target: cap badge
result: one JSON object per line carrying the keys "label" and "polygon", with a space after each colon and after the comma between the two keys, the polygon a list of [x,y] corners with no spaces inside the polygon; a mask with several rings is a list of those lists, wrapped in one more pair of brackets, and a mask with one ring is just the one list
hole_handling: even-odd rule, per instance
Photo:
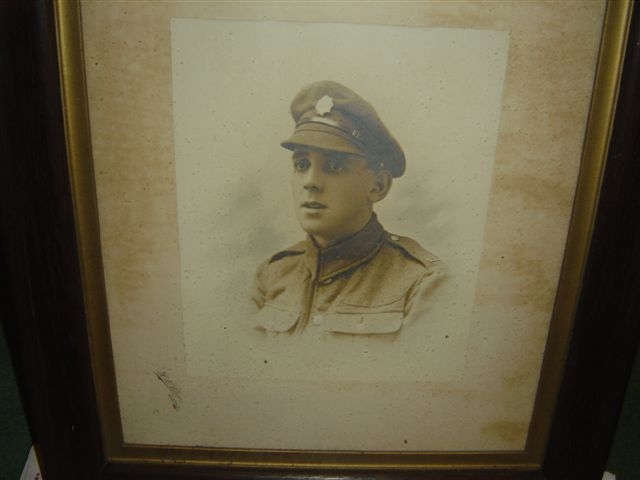
{"label": "cap badge", "polygon": [[316,112],[320,115],[324,115],[330,112],[334,105],[333,100],[330,96],[325,95],[316,102],[315,107]]}

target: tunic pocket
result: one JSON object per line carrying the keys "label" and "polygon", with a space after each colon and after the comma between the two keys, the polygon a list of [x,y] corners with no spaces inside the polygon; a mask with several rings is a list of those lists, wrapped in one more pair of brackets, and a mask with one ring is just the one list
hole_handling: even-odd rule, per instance
{"label": "tunic pocket", "polygon": [[254,314],[258,326],[268,331],[282,333],[291,330],[299,320],[300,314],[301,313],[292,311],[272,303],[266,303],[258,312]]}
{"label": "tunic pocket", "polygon": [[358,313],[329,313],[323,314],[323,327],[326,332],[350,334],[370,335],[379,334],[389,334],[398,332],[402,326],[403,316],[402,312],[395,312]]}

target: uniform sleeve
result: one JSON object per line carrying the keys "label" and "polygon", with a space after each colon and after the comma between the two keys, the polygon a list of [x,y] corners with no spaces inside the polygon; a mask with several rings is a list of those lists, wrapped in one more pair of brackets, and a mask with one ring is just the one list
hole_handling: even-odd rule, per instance
{"label": "uniform sleeve", "polygon": [[448,279],[448,272],[446,267],[441,261],[437,260],[429,264],[425,274],[417,281],[409,292],[406,300],[404,314],[404,324],[423,318],[429,315],[430,311],[441,295],[442,285]]}

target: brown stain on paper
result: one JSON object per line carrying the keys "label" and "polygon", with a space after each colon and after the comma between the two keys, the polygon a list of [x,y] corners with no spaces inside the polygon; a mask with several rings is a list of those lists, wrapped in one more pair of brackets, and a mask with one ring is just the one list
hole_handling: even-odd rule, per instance
{"label": "brown stain on paper", "polygon": [[487,274],[491,271],[491,279],[478,282],[475,299],[475,308],[494,305],[523,309],[523,312],[549,312],[554,302],[557,283],[553,271],[549,266],[542,252],[531,251],[521,242],[513,242],[503,247],[499,256],[495,256],[490,259],[485,258],[481,266]]}
{"label": "brown stain on paper", "polygon": [[[153,298],[158,298],[157,291],[163,289],[165,301],[175,304],[177,295],[173,278],[178,272],[177,223],[175,176],[173,161],[173,128],[172,113],[170,37],[168,28],[159,30],[148,20],[149,10],[137,8],[110,8],[105,12],[103,3],[84,2],[82,6],[85,49],[94,159],[105,272],[112,319],[126,323],[132,318],[139,318]],[[171,305],[158,310],[172,310]]]}
{"label": "brown stain on paper", "polygon": [[513,445],[523,443],[527,433],[528,425],[522,422],[502,421],[496,421],[482,428],[482,433],[499,439],[507,445]]}
{"label": "brown stain on paper", "polygon": [[505,376],[502,383],[505,388],[510,389],[515,389],[521,387],[530,381],[532,377],[535,377],[536,370],[539,368],[537,364],[534,366],[532,366],[532,371],[528,371],[509,375]]}
{"label": "brown stain on paper", "polygon": [[566,213],[567,204],[573,192],[573,184],[567,184],[566,179],[558,178],[554,175],[548,174],[547,178],[537,175],[532,172],[524,172],[517,174],[504,174],[496,176],[496,188],[494,193],[505,198],[520,198],[525,207],[529,209],[539,209],[544,211],[548,214],[562,214]]}

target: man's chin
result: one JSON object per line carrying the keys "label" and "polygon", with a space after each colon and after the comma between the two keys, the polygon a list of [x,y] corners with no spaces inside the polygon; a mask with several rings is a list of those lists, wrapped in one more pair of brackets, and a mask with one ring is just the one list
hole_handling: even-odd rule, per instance
{"label": "man's chin", "polygon": [[309,224],[312,222],[301,222],[301,226],[305,233],[309,235],[315,239],[318,244],[323,244],[332,240],[334,236],[329,232],[325,229],[321,228],[317,225]]}
{"label": "man's chin", "polygon": [[327,233],[321,229],[315,228],[311,226],[311,227],[303,225],[302,224],[302,228],[306,234],[316,237],[325,238],[327,235]]}
{"label": "man's chin", "polygon": [[301,227],[306,233],[313,235],[319,235],[321,236],[328,233],[326,223],[326,219],[316,218],[309,216],[300,216],[298,220]]}

